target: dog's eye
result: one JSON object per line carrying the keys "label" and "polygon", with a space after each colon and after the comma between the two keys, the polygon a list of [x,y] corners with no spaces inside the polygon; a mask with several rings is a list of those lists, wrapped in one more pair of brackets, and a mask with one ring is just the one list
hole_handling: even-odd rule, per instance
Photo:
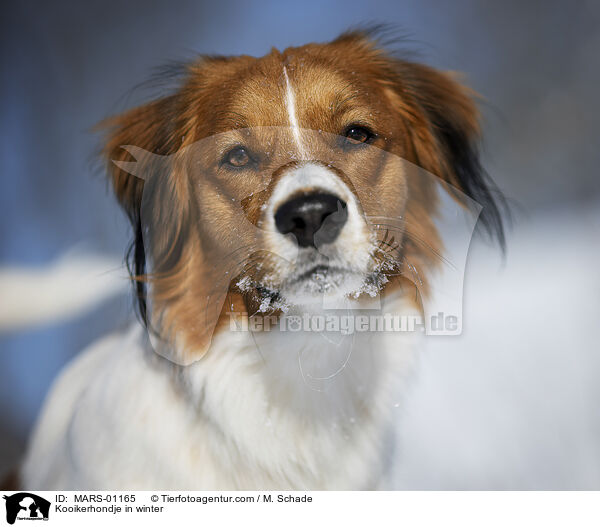
{"label": "dog's eye", "polygon": [[350,125],[345,132],[345,137],[352,143],[356,144],[365,143],[369,143],[374,139],[375,135],[372,131],[367,128],[363,126],[355,125]]}
{"label": "dog's eye", "polygon": [[238,146],[233,149],[227,153],[224,159],[224,163],[228,164],[231,166],[238,168],[246,166],[250,161],[250,157],[247,151],[244,147]]}

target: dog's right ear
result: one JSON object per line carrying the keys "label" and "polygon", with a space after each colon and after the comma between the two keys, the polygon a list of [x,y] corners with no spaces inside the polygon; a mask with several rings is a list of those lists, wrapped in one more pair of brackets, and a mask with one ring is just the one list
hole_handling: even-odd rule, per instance
{"label": "dog's right ear", "polygon": [[131,149],[123,148],[131,146],[150,155],[154,154],[165,156],[173,154],[181,144],[181,140],[177,143],[175,135],[178,124],[178,103],[176,94],[149,103],[104,121],[99,125],[99,129],[105,132],[106,139],[103,155],[107,163],[107,169],[116,197],[134,225],[139,218],[145,175],[125,168],[132,163],[142,161],[137,157],[132,156]]}
{"label": "dog's right ear", "polygon": [[[105,145],[103,152],[109,178],[118,201],[128,216],[133,230],[133,240],[126,257],[126,261],[135,289],[139,313],[144,323],[148,323],[146,308],[146,287],[149,250],[162,244],[149,234],[161,234],[165,244],[179,245],[179,239],[182,232],[181,226],[186,223],[183,212],[173,205],[186,201],[165,193],[176,190],[168,181],[171,176],[168,161],[182,146],[182,132],[185,128],[181,123],[183,117],[180,111],[179,95],[175,94],[154,101],[102,122],[97,128],[105,134]],[[171,270],[174,261],[165,261],[164,253],[173,256],[173,252],[165,248],[162,254],[155,252],[153,260],[154,270]],[[155,221],[162,228],[156,229]],[[142,211],[143,207],[150,210]]]}

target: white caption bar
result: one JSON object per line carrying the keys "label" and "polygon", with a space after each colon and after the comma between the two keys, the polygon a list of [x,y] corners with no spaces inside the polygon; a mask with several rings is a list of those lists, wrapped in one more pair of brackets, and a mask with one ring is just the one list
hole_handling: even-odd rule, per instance
{"label": "white caption bar", "polygon": [[0,525],[10,524],[19,527],[34,527],[39,520],[41,526],[96,526],[125,525],[164,526],[166,521],[171,525],[199,524],[220,525],[329,525],[371,525],[375,522],[414,526],[503,526],[600,526],[600,492],[249,492],[47,492],[1,492],[4,499],[5,514],[0,518]]}

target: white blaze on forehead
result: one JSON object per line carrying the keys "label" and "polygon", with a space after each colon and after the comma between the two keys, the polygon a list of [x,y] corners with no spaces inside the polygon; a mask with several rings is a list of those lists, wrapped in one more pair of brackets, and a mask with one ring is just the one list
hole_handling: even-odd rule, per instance
{"label": "white blaze on forehead", "polygon": [[301,158],[306,159],[304,147],[301,139],[299,126],[297,118],[295,100],[295,96],[287,72],[285,65],[283,68],[283,73],[286,85],[286,107],[289,121]]}

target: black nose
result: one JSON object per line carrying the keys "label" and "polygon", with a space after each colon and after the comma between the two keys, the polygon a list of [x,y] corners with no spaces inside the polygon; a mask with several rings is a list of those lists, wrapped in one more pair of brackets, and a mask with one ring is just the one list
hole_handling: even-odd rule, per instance
{"label": "black nose", "polygon": [[341,231],[347,219],[347,208],[346,203],[334,195],[323,193],[312,193],[299,196],[288,201],[279,207],[275,214],[275,223],[278,230],[283,234],[294,234],[300,247],[314,247],[333,242]]}

